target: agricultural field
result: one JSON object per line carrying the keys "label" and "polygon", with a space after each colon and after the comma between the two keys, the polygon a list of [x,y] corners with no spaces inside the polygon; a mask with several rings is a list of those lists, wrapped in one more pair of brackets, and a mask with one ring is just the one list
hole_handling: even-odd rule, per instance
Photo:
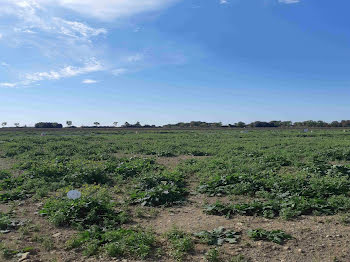
{"label": "agricultural field", "polygon": [[[214,262],[281,261],[321,262],[350,261],[350,130],[332,129],[310,131],[277,129],[263,130],[254,129],[244,132],[237,130],[119,130],[64,130],[58,131],[49,131],[43,136],[41,131],[0,131],[0,261],[79,261],[203,261]],[[81,197],[74,200],[67,197],[69,190],[80,190]]]}

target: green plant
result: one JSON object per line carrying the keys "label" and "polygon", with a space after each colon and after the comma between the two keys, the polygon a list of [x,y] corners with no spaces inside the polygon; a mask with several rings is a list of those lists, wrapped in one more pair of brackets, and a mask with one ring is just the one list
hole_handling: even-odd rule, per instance
{"label": "green plant", "polygon": [[186,183],[182,174],[178,173],[169,173],[165,172],[160,174],[148,174],[143,176],[137,180],[137,184],[135,189],[131,192],[130,196],[132,203],[139,203],[144,206],[161,206],[159,205],[170,206],[176,204],[182,203],[184,201],[187,194],[187,190],[185,188]]}
{"label": "green plant", "polygon": [[286,241],[292,238],[291,235],[288,234],[281,230],[277,230],[269,231],[262,229],[257,229],[253,230],[248,230],[248,236],[252,239],[256,241],[260,240],[273,242],[281,245],[285,243],[285,241]]}
{"label": "green plant", "polygon": [[171,255],[175,260],[179,261],[183,261],[183,260],[187,254],[188,253],[193,250],[194,246],[194,243],[190,235],[182,231],[175,227],[165,234],[170,244],[171,254]]}
{"label": "green plant", "polygon": [[219,262],[221,261],[219,252],[217,248],[211,248],[213,249],[209,249],[205,255],[205,258],[207,262]]}
{"label": "green plant", "polygon": [[202,231],[198,233],[193,234],[198,238],[204,243],[211,245],[222,245],[226,242],[231,244],[236,243],[239,241],[240,237],[240,233],[232,230],[228,230],[223,227],[219,227],[211,231]]}
{"label": "green plant", "polygon": [[97,225],[102,227],[106,227],[118,225],[125,223],[128,219],[128,215],[123,211],[115,211],[113,202],[111,202],[111,198],[106,189],[98,189],[97,192],[92,193],[87,193],[83,192],[83,195],[80,199],[72,200],[66,198],[50,199],[45,203],[40,213],[41,214],[46,216],[57,226],[73,226],[77,228],[87,228],[92,225]]}
{"label": "green plant", "polygon": [[145,231],[141,229],[121,229],[103,231],[96,226],[82,232],[81,232],[75,237],[69,240],[66,244],[68,249],[82,248],[84,255],[89,256],[95,255],[104,250],[110,257],[131,257],[143,259],[152,255],[156,242],[154,234],[149,231]]}

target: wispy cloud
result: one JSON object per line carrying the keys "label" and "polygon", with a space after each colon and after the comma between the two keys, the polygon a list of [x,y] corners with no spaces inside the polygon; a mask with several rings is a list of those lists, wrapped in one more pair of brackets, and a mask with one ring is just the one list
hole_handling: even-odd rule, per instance
{"label": "wispy cloud", "polygon": [[98,82],[98,81],[90,79],[86,79],[81,82],[84,84],[94,84]]}
{"label": "wispy cloud", "polygon": [[86,74],[101,71],[105,69],[105,68],[99,61],[93,60],[86,62],[83,67],[71,66],[66,66],[62,68],[57,70],[53,70],[45,72],[40,72],[28,73],[23,76],[21,81],[11,83],[5,82],[7,83],[0,83],[0,87],[25,87],[30,86],[36,83],[47,80],[57,80]]}
{"label": "wispy cloud", "polygon": [[144,55],[142,54],[134,54],[136,55],[131,55],[127,57],[126,56],[126,61],[131,63],[138,62],[144,59]]}
{"label": "wispy cloud", "polygon": [[43,5],[57,5],[74,11],[85,15],[95,17],[102,20],[111,20],[116,18],[132,16],[140,13],[147,12],[156,11],[162,8],[164,8],[179,0],[111,0],[46,0],[36,0]]}
{"label": "wispy cloud", "polygon": [[220,4],[228,4],[228,0],[220,0]]}
{"label": "wispy cloud", "polygon": [[[12,75],[17,73],[17,79],[13,83],[7,79],[1,83],[0,87],[18,87],[36,85],[43,81],[49,81],[78,76],[98,71],[106,70],[114,75],[119,76],[128,72],[135,72],[148,65],[152,65],[160,59],[163,64],[163,53],[158,56],[135,52],[127,48],[118,54],[113,56],[113,63],[107,53],[111,48],[103,41],[108,33],[107,29],[80,20],[85,16],[105,20],[112,20],[116,18],[123,18],[146,12],[151,12],[159,10],[181,0],[90,0],[0,0],[0,22],[5,22],[5,27],[6,43],[8,48],[27,48],[33,53],[39,53],[34,73],[26,71],[16,72],[13,66]],[[90,57],[96,57],[96,64],[91,63],[87,65],[84,61]],[[80,15],[62,16],[68,9]],[[17,63],[14,61],[10,61],[12,66]],[[94,23],[94,19],[89,19],[90,23]],[[76,16],[80,19],[71,19]],[[49,63],[49,69],[45,69]]]}
{"label": "wispy cloud", "polygon": [[0,32],[0,39],[4,38],[3,37],[3,36]]}
{"label": "wispy cloud", "polygon": [[16,87],[16,83],[14,83],[2,82],[4,83],[0,83],[0,87]]}
{"label": "wispy cloud", "polygon": [[112,69],[112,74],[116,76],[119,76],[124,74],[127,73],[128,70],[125,68],[118,68],[113,70]]}
{"label": "wispy cloud", "polygon": [[280,2],[278,3],[291,4],[295,4],[301,2],[301,0],[277,0]]}

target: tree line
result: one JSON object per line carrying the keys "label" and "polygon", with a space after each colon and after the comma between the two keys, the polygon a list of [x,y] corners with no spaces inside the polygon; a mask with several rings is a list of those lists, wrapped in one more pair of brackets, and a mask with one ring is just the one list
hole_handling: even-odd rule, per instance
{"label": "tree line", "polygon": [[[139,122],[134,123],[136,124],[131,124],[127,122],[119,126],[118,125],[119,122],[113,122],[113,125],[109,126],[101,126],[99,122],[93,122],[93,125],[89,126],[82,126],[79,128],[114,128],[118,127],[125,128],[219,128],[223,127],[232,128],[276,128],[280,127],[282,128],[303,127],[307,128],[312,127],[350,127],[350,120],[334,121],[328,123],[324,121],[317,121],[310,120],[301,122],[283,121],[271,121],[267,122],[263,121],[255,121],[250,123],[238,122],[233,124],[223,125],[222,122],[212,122],[212,123],[200,121],[181,122],[174,124],[167,124],[162,126],[150,125],[147,124],[143,125]],[[63,128],[63,124],[55,122],[40,122],[35,124],[34,128]],[[66,128],[78,128],[74,126],[72,121],[66,121]],[[22,126],[18,123],[14,123],[15,128],[27,127],[26,125]],[[2,126],[3,128],[7,127],[8,123],[6,122],[2,122]]]}

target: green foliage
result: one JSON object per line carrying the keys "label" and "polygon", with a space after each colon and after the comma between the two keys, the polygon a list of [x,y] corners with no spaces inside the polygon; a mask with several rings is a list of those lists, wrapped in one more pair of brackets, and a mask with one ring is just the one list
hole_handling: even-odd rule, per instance
{"label": "green foliage", "polygon": [[173,229],[166,233],[166,236],[170,244],[171,251],[171,255],[175,260],[179,261],[183,261],[183,260],[189,252],[191,252],[194,248],[194,243],[190,235],[182,231],[175,227]]}
{"label": "green foliage", "polygon": [[40,213],[41,214],[49,217],[50,221],[57,226],[73,226],[77,228],[86,228],[92,225],[97,225],[102,227],[106,227],[118,225],[124,223],[128,220],[128,215],[123,211],[115,211],[113,202],[111,202],[111,198],[106,189],[100,189],[93,193],[85,193],[85,191],[80,199],[72,200],[66,198],[50,199],[45,203]]}
{"label": "green foliage", "polygon": [[158,170],[161,170],[161,167],[155,163],[156,162],[152,159],[142,158],[132,158],[128,159],[121,159],[115,169],[115,173],[122,176],[124,179],[134,177],[146,172]]}
{"label": "green foliage", "polygon": [[230,244],[233,244],[238,242],[240,238],[240,233],[232,230],[228,230],[223,227],[219,227],[211,231],[202,231],[198,233],[194,234],[195,236],[201,240],[201,242],[205,243],[209,245],[217,245],[221,246],[222,245],[226,242]]}
{"label": "green foliage", "polygon": [[170,206],[176,204],[182,203],[184,201],[187,194],[187,190],[185,188],[186,183],[183,174],[175,172],[171,173],[167,172],[164,172],[159,174],[148,174],[141,177],[137,179],[137,183],[135,189],[130,193],[130,198],[133,203],[139,203],[144,206],[161,206],[159,205]]}
{"label": "green foliage", "polygon": [[130,257],[142,259],[152,256],[156,242],[154,234],[152,232],[139,229],[121,229],[102,231],[96,226],[90,228],[87,230],[80,233],[75,237],[67,242],[67,246],[69,249],[82,248],[84,255],[89,256],[95,255],[101,252],[105,252],[112,257]]}
{"label": "green foliage", "polygon": [[0,211],[0,231],[3,231],[9,229],[11,226],[11,220],[9,215],[5,214]]}
{"label": "green foliage", "polygon": [[285,241],[286,241],[292,238],[291,235],[288,234],[281,230],[277,230],[269,231],[262,229],[256,229],[254,230],[249,230],[248,232],[248,236],[252,239],[256,241],[260,240],[273,242],[281,245],[285,243]]}
{"label": "green foliage", "polygon": [[13,249],[12,249],[8,247],[3,244],[0,243],[0,248],[2,255],[3,258],[7,260],[9,260],[16,256],[19,252],[17,250]]}
{"label": "green foliage", "polygon": [[209,249],[205,255],[205,258],[207,262],[219,262],[223,261],[221,260],[219,252],[217,248],[211,248],[213,249]]}

